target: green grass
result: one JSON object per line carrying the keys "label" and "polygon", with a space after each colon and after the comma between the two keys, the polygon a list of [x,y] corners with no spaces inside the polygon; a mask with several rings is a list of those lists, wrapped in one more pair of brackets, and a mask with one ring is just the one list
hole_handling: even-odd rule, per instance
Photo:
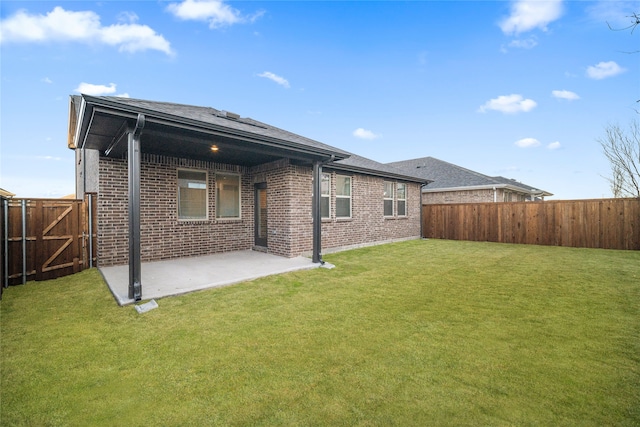
{"label": "green grass", "polygon": [[1,380],[0,425],[154,426],[159,425],[353,425],[369,426],[444,425],[617,425],[640,426],[640,252],[421,240],[350,251],[324,257],[338,267],[292,273],[158,301],[160,308],[141,315],[131,307],[118,307],[96,270],[90,270],[70,277],[6,289],[1,304]]}

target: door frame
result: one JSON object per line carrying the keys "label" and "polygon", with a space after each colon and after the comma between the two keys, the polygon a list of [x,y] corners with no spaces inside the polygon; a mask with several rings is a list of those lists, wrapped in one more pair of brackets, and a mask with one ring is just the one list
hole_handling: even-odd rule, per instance
{"label": "door frame", "polygon": [[266,220],[265,222],[266,226],[264,232],[264,237],[259,236],[261,215],[260,202],[260,193],[267,190],[267,184],[268,183],[264,182],[254,184],[254,246],[268,248],[268,203],[266,197],[264,202],[267,202],[267,206],[265,208],[266,212]]}

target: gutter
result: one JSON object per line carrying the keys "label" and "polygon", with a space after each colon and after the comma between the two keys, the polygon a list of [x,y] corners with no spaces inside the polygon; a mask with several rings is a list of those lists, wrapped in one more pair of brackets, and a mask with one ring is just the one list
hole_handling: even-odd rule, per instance
{"label": "gutter", "polygon": [[259,134],[208,123],[142,108],[126,108],[122,105],[115,102],[82,94],[83,102],[87,99],[92,111],[92,117],[95,112],[103,112],[112,115],[117,115],[134,120],[140,114],[145,115],[147,124],[152,123],[170,126],[193,131],[238,139],[254,143],[288,149],[313,155],[327,157],[333,156],[337,160],[346,158],[350,155],[345,152],[312,147],[294,142]]}
{"label": "gutter", "polygon": [[[434,181],[411,176],[392,173],[373,169],[365,168],[354,166],[337,164],[333,164],[328,166],[329,169],[339,170],[343,171],[361,173],[366,175],[370,175],[378,177],[388,178],[395,179],[422,184],[423,187]],[[343,160],[341,159],[335,159],[338,160]]]}

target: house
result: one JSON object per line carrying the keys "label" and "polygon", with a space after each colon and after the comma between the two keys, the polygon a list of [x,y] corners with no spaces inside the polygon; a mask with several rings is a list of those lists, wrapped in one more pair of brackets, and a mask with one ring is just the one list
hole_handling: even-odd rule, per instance
{"label": "house", "polygon": [[4,198],[8,199],[14,197],[15,195],[15,194],[1,188],[0,189],[0,198]]}
{"label": "house", "polygon": [[252,249],[286,257],[311,254],[314,262],[321,262],[322,251],[420,237],[421,209],[421,187],[428,181],[420,177],[240,115],[212,108],[123,98],[81,95],[70,97],[68,147],[76,152],[76,185],[78,198],[90,193],[97,193],[98,264],[102,266],[129,264],[131,298],[140,298],[140,262]]}
{"label": "house", "polygon": [[544,197],[553,195],[552,193],[500,176],[491,177],[432,157],[424,157],[408,160],[389,163],[387,164],[401,170],[407,174],[414,175],[434,181],[423,189],[422,204],[494,202],[507,202],[544,200]]}

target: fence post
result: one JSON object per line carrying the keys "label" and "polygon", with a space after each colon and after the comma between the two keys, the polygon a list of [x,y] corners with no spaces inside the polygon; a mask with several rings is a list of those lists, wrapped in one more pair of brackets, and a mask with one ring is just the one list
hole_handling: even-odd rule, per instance
{"label": "fence post", "polygon": [[33,227],[32,231],[35,235],[35,256],[33,261],[35,268],[35,281],[41,281],[44,279],[44,266],[47,259],[44,246],[45,246],[44,239],[44,227],[45,211],[44,202],[41,200],[36,200],[35,205],[32,209],[31,226]]}
{"label": "fence post", "polygon": [[8,199],[3,198],[3,217],[4,219],[3,226],[3,284],[4,288],[7,288],[9,284],[9,269],[8,238]]}
{"label": "fence post", "polygon": [[27,230],[26,221],[26,206],[27,202],[25,198],[21,202],[21,208],[22,230],[22,284],[26,284],[26,280],[27,276],[26,269],[27,258],[26,253],[27,236],[26,235]]}

